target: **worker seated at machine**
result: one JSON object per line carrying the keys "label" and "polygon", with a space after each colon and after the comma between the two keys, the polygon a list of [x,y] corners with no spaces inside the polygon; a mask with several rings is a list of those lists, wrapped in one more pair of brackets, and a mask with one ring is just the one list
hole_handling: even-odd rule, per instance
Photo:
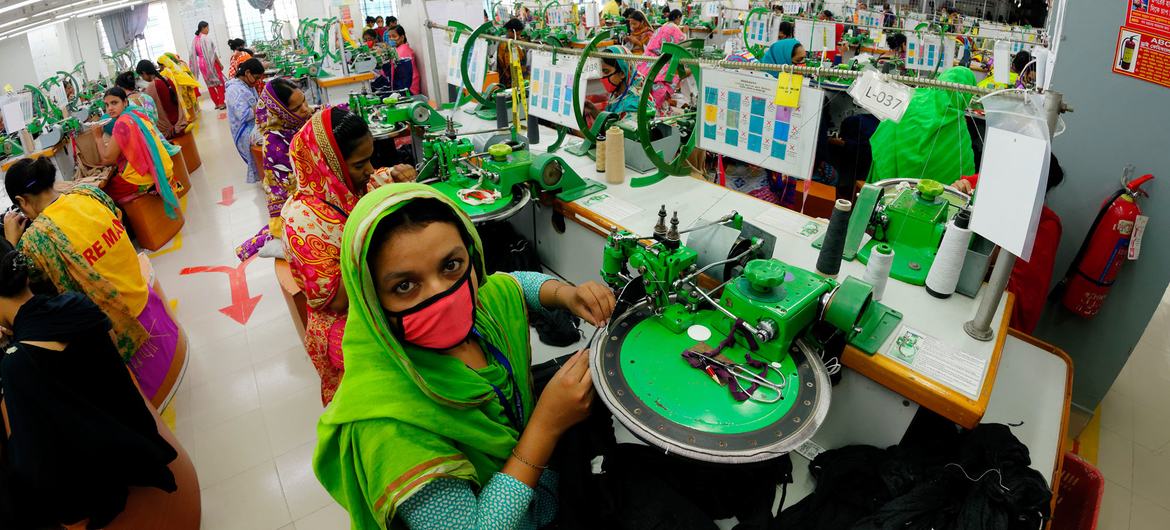
{"label": "worker seated at machine", "polygon": [[[628,60],[608,58],[602,58],[601,63],[601,82],[605,90],[604,95],[594,95],[586,96],[584,111],[587,123],[591,126],[593,121],[601,111],[619,114],[623,116],[627,113],[636,111],[639,97],[638,90],[641,80]],[[622,46],[612,45],[601,50],[606,53],[621,54],[629,54],[628,50]]]}
{"label": "worker seated at machine", "polygon": [[898,32],[890,34],[886,38],[886,43],[889,51],[883,54],[878,58],[878,62],[881,66],[884,73],[900,73],[905,73],[905,63],[908,44],[908,40],[905,34]]}
{"label": "worker seated at machine", "polygon": [[[497,44],[496,57],[496,68],[499,78],[499,84],[504,87],[512,87],[513,81],[513,74],[512,55],[521,66],[523,76],[526,80],[529,75],[529,67],[527,59],[527,54],[524,48],[517,46],[510,47],[505,41]],[[518,40],[527,40],[524,35],[524,23],[516,18],[511,18],[504,26],[507,38]]]}

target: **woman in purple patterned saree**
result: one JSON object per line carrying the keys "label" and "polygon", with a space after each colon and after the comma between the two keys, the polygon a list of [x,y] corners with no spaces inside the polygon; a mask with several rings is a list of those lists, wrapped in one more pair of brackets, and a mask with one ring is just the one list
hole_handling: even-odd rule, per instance
{"label": "woman in purple patterned saree", "polygon": [[284,257],[284,248],[281,236],[283,229],[281,210],[287,199],[297,187],[288,152],[290,143],[295,134],[313,114],[313,109],[307,103],[303,92],[291,82],[282,78],[270,80],[259,95],[256,116],[263,142],[262,183],[266,194],[269,217],[268,225],[235,249],[241,262],[258,253],[265,257]]}

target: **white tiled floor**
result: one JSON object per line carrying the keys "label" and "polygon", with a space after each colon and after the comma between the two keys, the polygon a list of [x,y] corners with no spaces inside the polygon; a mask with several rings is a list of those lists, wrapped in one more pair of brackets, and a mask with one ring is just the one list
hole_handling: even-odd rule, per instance
{"label": "white tiled floor", "polygon": [[1105,530],[1159,530],[1170,528],[1170,414],[1166,407],[1170,400],[1170,297],[1164,297],[1125,367],[1102,402],[1098,466],[1107,481],[1098,528]]}
{"label": "white tiled floor", "polygon": [[[245,269],[250,296],[262,296],[246,325],[241,325],[218,311],[232,302],[226,273],[179,274],[182,268],[196,266],[239,266],[233,248],[260,228],[265,220],[264,194],[258,185],[244,184],[245,166],[236,152],[227,126],[204,100],[204,113],[197,141],[204,166],[192,175],[193,190],[187,197],[186,224],[181,234],[181,247],[151,256],[167,296],[177,301],[179,317],[191,340],[191,363],[174,401],[177,434],[195,463],[202,489],[203,528],[209,530],[334,530],[348,528],[348,516],[320,486],[311,469],[316,420],[322,411],[318,378],[295,331],[269,259],[257,258]],[[224,186],[234,186],[236,202],[227,207],[219,204]]]}

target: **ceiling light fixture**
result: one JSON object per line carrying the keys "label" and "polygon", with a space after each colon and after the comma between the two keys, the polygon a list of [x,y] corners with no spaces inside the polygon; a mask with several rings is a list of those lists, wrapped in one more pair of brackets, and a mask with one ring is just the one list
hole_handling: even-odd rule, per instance
{"label": "ceiling light fixture", "polygon": [[91,7],[76,13],[71,13],[69,17],[86,17],[95,15],[135,5],[130,3],[130,0],[120,0],[117,2]]}
{"label": "ceiling light fixture", "polygon": [[73,8],[83,4],[91,3],[98,0],[83,0],[51,9],[42,12],[39,14],[47,14],[52,13],[66,9]]}
{"label": "ceiling light fixture", "polygon": [[24,17],[19,19],[18,19],[1,24],[0,23],[0,28],[6,27],[15,24],[28,20],[31,17]]}
{"label": "ceiling light fixture", "polygon": [[17,3],[16,4],[0,8],[0,14],[1,14],[23,7],[30,5],[43,0],[25,0],[25,1]]}

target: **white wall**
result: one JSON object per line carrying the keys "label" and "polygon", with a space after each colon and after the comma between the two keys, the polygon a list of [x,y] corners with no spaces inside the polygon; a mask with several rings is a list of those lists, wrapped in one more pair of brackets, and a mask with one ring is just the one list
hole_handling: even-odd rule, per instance
{"label": "white wall", "polygon": [[106,62],[102,57],[99,37],[97,31],[96,19],[87,18],[71,19],[65,23],[66,34],[70,35],[69,43],[73,51],[74,63],[84,60],[86,74],[89,79],[95,79],[100,76],[110,76]]}
{"label": "white wall", "polygon": [[26,84],[39,84],[28,39],[24,36],[19,36],[0,41],[0,89],[5,85],[11,85],[17,92]]}

